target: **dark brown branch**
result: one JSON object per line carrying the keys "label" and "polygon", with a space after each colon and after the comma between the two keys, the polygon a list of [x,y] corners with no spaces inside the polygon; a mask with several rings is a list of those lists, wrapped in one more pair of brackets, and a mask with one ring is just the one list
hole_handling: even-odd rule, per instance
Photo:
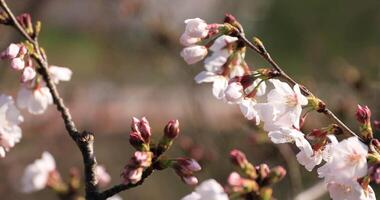
{"label": "dark brown branch", "polygon": [[84,170],[86,186],[86,199],[96,199],[97,194],[98,194],[96,185],[97,183],[95,172],[96,162],[93,145],[94,139],[94,134],[87,132],[79,133],[72,119],[69,109],[65,105],[55,85],[52,81],[48,70],[49,66],[47,59],[43,52],[41,50],[37,38],[33,38],[28,34],[17,20],[13,13],[9,8],[4,0],[0,0],[0,7],[6,12],[9,17],[11,21],[11,25],[18,31],[33,45],[35,53],[34,52],[33,57],[39,65],[38,73],[41,75],[47,86],[53,98],[53,101],[61,115],[65,125],[66,130],[70,136],[75,142],[80,150],[82,154],[84,165]]}
{"label": "dark brown branch", "polygon": [[[305,86],[299,84],[293,79],[288,75],[286,73],[271,57],[269,53],[265,50],[264,52],[246,38],[242,32],[236,31],[238,35],[238,36],[247,46],[255,51],[265,60],[275,69],[280,73],[280,76],[293,85],[297,84],[300,85],[300,88],[303,93],[310,96],[314,96],[312,92],[308,90]],[[331,120],[335,123],[339,125],[343,130],[345,132],[354,136],[358,137],[361,141],[365,142],[365,140],[354,132],[337,117],[332,111],[327,108],[326,108],[321,112],[324,114]]]}

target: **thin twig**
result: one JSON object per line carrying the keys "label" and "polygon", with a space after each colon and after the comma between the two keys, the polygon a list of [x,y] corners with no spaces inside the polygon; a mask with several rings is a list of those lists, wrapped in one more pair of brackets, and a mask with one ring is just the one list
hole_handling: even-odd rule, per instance
{"label": "thin twig", "polygon": [[52,80],[48,70],[49,66],[47,59],[43,52],[41,50],[37,38],[33,38],[28,34],[17,20],[15,16],[10,9],[4,0],[0,0],[0,7],[6,12],[9,17],[11,21],[11,25],[19,32],[33,45],[35,53],[34,52],[33,57],[40,67],[37,71],[42,77],[45,82],[52,96],[54,104],[56,105],[57,109],[61,114],[63,120],[67,131],[70,136],[75,142],[80,150],[82,154],[84,165],[84,170],[86,186],[86,199],[96,199],[98,193],[97,190],[97,182],[95,174],[96,160],[94,152],[93,144],[94,140],[94,134],[87,132],[78,132],[69,110],[65,105],[55,85]]}
{"label": "thin twig", "polygon": [[[303,93],[309,96],[314,96],[312,92],[308,90],[305,86],[299,84],[287,74],[286,73],[272,58],[268,52],[269,51],[262,51],[255,45],[246,38],[241,32],[237,31],[238,36],[247,46],[255,51],[275,69],[275,70],[279,72],[281,77],[293,85],[297,85],[296,84],[300,85],[300,88]],[[335,123],[339,125],[343,130],[343,131],[348,133],[359,138],[361,141],[365,142],[365,140],[353,131],[338,118],[332,111],[327,108],[326,108],[321,112],[324,114],[331,120]]]}

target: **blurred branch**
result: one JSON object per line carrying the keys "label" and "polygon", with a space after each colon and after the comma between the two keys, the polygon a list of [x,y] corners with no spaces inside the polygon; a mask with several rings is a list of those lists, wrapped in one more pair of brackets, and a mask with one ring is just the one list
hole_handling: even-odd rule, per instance
{"label": "blurred branch", "polygon": [[304,191],[298,194],[295,198],[295,200],[302,200],[306,199],[310,200],[314,200],[318,199],[322,196],[327,192],[325,183],[324,182],[320,182],[318,183]]}
{"label": "blurred branch", "polygon": [[[300,87],[301,91],[305,94],[309,96],[316,96],[304,86],[299,84],[287,74],[286,73],[272,58],[269,53],[265,48],[261,41],[256,38],[256,45],[249,41],[241,31],[236,28],[235,28],[234,32],[235,31],[240,39],[244,42],[247,46],[255,51],[274,68],[280,75],[283,78],[288,82],[294,85],[298,84]],[[343,130],[351,135],[358,137],[360,140],[366,143],[365,139],[361,137],[353,131],[343,122],[335,115],[332,111],[325,107],[323,110],[317,112],[320,112],[326,115],[329,119],[333,121],[340,126]]]}
{"label": "blurred branch", "polygon": [[61,114],[66,129],[68,133],[75,142],[80,150],[82,154],[84,165],[84,170],[86,186],[86,199],[96,199],[97,194],[98,194],[96,185],[97,181],[95,176],[95,172],[96,162],[93,145],[94,139],[93,133],[87,132],[78,132],[78,131],[72,119],[69,109],[65,105],[62,98],[61,98],[55,85],[52,81],[48,70],[49,66],[46,56],[42,48],[40,48],[38,40],[37,35],[32,36],[28,34],[18,21],[4,0],[0,0],[0,6],[6,13],[10,19],[10,25],[12,26],[32,44],[35,51],[32,56],[39,65],[38,73],[42,76],[53,98],[54,103]]}
{"label": "blurred branch", "polygon": [[303,183],[302,182],[302,176],[301,174],[299,165],[297,161],[293,155],[294,155],[294,153],[290,145],[288,144],[280,144],[278,145],[274,145],[279,151],[286,163],[290,180],[293,195],[294,195],[301,191]]}

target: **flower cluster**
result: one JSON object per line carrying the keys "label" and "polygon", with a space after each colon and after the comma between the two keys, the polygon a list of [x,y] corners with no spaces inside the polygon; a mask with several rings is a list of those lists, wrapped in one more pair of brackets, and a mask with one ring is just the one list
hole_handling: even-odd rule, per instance
{"label": "flower cluster", "polygon": [[[0,156],[4,157],[6,152],[18,142],[21,140],[21,130],[18,125],[23,121],[23,117],[20,114],[18,108],[22,109],[26,109],[33,114],[42,114],[53,101],[51,94],[45,83],[42,79],[40,75],[36,72],[36,68],[33,64],[30,53],[26,45],[22,44],[17,44],[11,43],[7,49],[0,53],[0,59],[9,61],[11,68],[17,72],[21,72],[20,81],[21,86],[16,99],[17,108],[15,105],[12,97],[3,95],[0,98],[2,122],[0,126],[1,141]],[[52,81],[57,84],[60,81],[70,81],[72,73],[70,69],[56,66],[52,66],[48,68]]]}
{"label": "flower cluster", "polygon": [[[199,18],[186,20],[186,29],[184,35],[190,35],[194,32],[203,33],[191,42],[184,42],[183,35],[180,40],[182,45],[187,46],[182,50],[181,55],[188,64],[194,64],[204,59],[204,66],[205,70],[196,75],[195,79],[196,83],[213,82],[212,93],[216,98],[230,104],[237,104],[245,117],[250,120],[254,120],[258,124],[262,123],[264,130],[268,132],[268,137],[275,143],[295,143],[299,150],[296,159],[310,171],[324,161],[324,165],[318,169],[319,176],[325,179],[331,197],[335,199],[375,199],[374,194],[369,184],[370,180],[367,163],[367,159],[369,150],[368,145],[373,138],[370,117],[371,113],[368,107],[358,107],[356,117],[360,124],[360,132],[361,142],[356,136],[339,142],[334,136],[343,132],[336,124],[323,128],[314,130],[308,134],[304,134],[301,129],[309,111],[325,112],[325,104],[309,92],[304,92],[298,84],[291,85],[278,79],[282,73],[276,69],[258,69],[251,71],[245,60],[246,40],[242,40],[243,29],[234,17],[227,15],[223,24],[208,24]],[[269,57],[263,43],[256,38],[253,44],[258,52],[264,57]],[[238,153],[235,157],[240,167],[252,172],[256,168],[246,163],[238,162],[239,158]],[[377,150],[371,152],[372,157],[380,158]],[[232,178],[237,177],[235,173]],[[211,55],[207,57],[210,51]],[[304,109],[308,111],[303,113]],[[343,198],[342,195],[348,195]]]}
{"label": "flower cluster", "polygon": [[160,158],[162,154],[166,152],[172,145],[174,139],[179,135],[180,130],[178,120],[170,120],[165,127],[163,136],[155,146],[151,140],[151,128],[147,119],[144,117],[140,119],[134,118],[132,119],[131,130],[129,139],[130,143],[136,150],[121,174],[124,184],[135,184],[142,180],[144,172],[148,168],[152,168],[161,170],[169,167],[173,168],[176,172],[186,184],[193,185],[197,184],[198,180],[193,174],[201,169],[200,165],[195,160],[187,158],[182,158],[168,159]]}

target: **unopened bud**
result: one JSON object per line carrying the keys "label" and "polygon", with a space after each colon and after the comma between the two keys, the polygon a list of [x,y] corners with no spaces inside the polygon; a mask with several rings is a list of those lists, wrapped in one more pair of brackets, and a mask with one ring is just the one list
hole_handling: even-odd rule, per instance
{"label": "unopened bud", "polygon": [[369,106],[362,106],[358,105],[356,113],[356,117],[357,121],[361,124],[360,127],[360,134],[369,141],[370,140],[373,138],[373,133],[371,125],[371,110],[367,107]]}
{"label": "unopened bud", "polygon": [[358,122],[362,124],[366,124],[370,123],[371,112],[369,108],[367,107],[369,106],[362,106],[358,105],[357,107],[356,114],[356,118]]}
{"label": "unopened bud", "polygon": [[164,133],[167,138],[172,139],[176,138],[179,134],[180,132],[179,125],[179,121],[177,120],[170,120],[166,126],[165,125]]}
{"label": "unopened bud", "polygon": [[282,167],[282,166],[279,166],[272,168],[269,174],[267,180],[266,178],[266,183],[270,185],[274,184],[280,181],[286,176],[286,172],[285,168]]}
{"label": "unopened bud", "polygon": [[143,150],[147,151],[149,150],[149,146],[148,148],[146,143],[145,145],[145,142],[143,138],[142,138],[140,133],[136,132],[130,132],[129,137],[130,135],[129,141],[132,146],[137,150]]}
{"label": "unopened bud", "polygon": [[141,180],[143,172],[144,169],[141,167],[135,168],[128,166],[126,166],[123,171],[121,175],[123,179],[123,183],[126,185],[131,184],[135,184]]}
{"label": "unopened bud", "polygon": [[267,51],[263,43],[259,38],[255,37],[253,37],[253,42],[255,46],[259,49],[260,53],[265,54],[267,54]]}
{"label": "unopened bud", "polygon": [[12,22],[11,21],[8,15],[6,15],[8,14],[4,12],[0,12],[0,24],[8,25]]}
{"label": "unopened bud", "polygon": [[72,168],[71,167],[70,172],[69,187],[73,190],[78,190],[80,187],[81,178],[79,170],[76,168]]}
{"label": "unopened bud", "polygon": [[248,164],[248,161],[244,153],[236,149],[235,149],[230,152],[230,157],[233,164],[239,166],[240,168],[244,168],[246,164],[247,162]]}
{"label": "unopened bud", "polygon": [[152,152],[148,152],[136,151],[133,156],[132,159],[133,165],[140,167],[145,167],[145,168],[149,167],[152,163],[152,159],[153,155]]}
{"label": "unopened bud", "polygon": [[259,195],[261,200],[271,200],[272,198],[273,193],[273,189],[269,187],[264,187],[260,189]]}
{"label": "unopened bud", "polygon": [[373,126],[376,131],[380,131],[380,121],[378,120],[374,120],[373,122]]}
{"label": "unopened bud", "polygon": [[198,162],[193,159],[189,158],[177,158],[171,163],[171,167],[175,170],[176,174],[181,177],[181,178],[186,184],[191,185],[197,184],[198,182],[197,178],[192,174],[195,172],[197,172],[201,170],[201,167]]}
{"label": "unopened bud", "polygon": [[308,106],[312,108],[314,110],[318,112],[325,112],[326,108],[326,104],[321,100],[318,98],[314,96],[310,95],[308,98]]}
{"label": "unopened bud", "polygon": [[194,176],[185,176],[180,178],[188,185],[192,185],[191,186],[198,184],[198,179]]}
{"label": "unopened bud", "polygon": [[151,133],[151,128],[147,119],[144,117],[140,120],[134,117],[132,118],[131,129],[134,133],[135,132],[139,133],[144,140],[144,143],[148,144],[150,143]]}
{"label": "unopened bud", "polygon": [[1,51],[0,58],[3,59],[13,59],[17,57],[20,51],[20,46],[16,44],[12,43],[8,46],[8,48],[7,49],[2,52]]}
{"label": "unopened bud", "polygon": [[39,36],[41,29],[42,25],[41,21],[37,21],[35,25],[34,37],[37,38]]}
{"label": "unopened bud", "polygon": [[257,173],[255,168],[247,159],[244,153],[240,151],[235,149],[230,152],[230,156],[232,163],[239,167],[246,175],[253,179],[257,178]]}
{"label": "unopened bud", "polygon": [[260,164],[257,168],[257,170],[259,174],[260,179],[262,180],[266,178],[269,174],[270,173],[270,169],[268,165],[266,164]]}

